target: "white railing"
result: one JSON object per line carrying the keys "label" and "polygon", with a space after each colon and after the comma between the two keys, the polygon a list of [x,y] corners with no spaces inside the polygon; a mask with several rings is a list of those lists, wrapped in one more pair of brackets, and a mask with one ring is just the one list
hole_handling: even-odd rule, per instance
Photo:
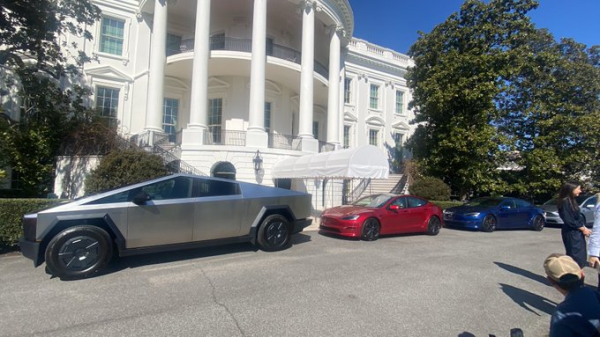
{"label": "white railing", "polygon": [[384,58],[389,59],[400,62],[408,63],[410,59],[408,56],[395,51],[390,49],[384,48],[366,41],[354,38],[350,42],[350,46],[358,50],[364,51],[371,54],[377,55]]}

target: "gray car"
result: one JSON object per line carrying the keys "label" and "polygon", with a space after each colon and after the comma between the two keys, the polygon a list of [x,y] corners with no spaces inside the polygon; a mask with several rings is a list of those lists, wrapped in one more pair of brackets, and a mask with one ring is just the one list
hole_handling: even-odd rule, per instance
{"label": "gray car", "polygon": [[[592,227],[594,220],[594,208],[597,201],[597,196],[581,195],[575,198],[579,205],[580,211],[584,218],[587,227]],[[555,198],[546,202],[541,206],[544,210],[544,214],[546,221],[546,226],[562,226],[563,222],[558,213],[557,204],[557,199]]]}
{"label": "gray car", "polygon": [[311,195],[301,192],[229,180],[182,174],[175,174],[80,199],[32,214],[25,215],[23,221],[24,236],[19,240],[23,256],[33,260],[35,268],[45,261],[48,273],[61,278],[80,278],[90,276],[107,265],[114,253],[123,256],[247,241],[257,245],[263,250],[272,251],[284,249],[291,245],[291,235],[300,232],[311,223]]}

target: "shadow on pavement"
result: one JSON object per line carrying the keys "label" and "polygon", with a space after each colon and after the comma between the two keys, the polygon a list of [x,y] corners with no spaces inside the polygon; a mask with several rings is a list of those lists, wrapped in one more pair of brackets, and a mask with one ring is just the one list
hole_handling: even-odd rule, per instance
{"label": "shadow on pavement", "polygon": [[311,236],[303,233],[299,233],[292,236],[292,241],[294,245],[297,244],[301,244],[306,243],[311,241]]}
{"label": "shadow on pavement", "polygon": [[533,280],[541,283],[545,285],[550,286],[549,282],[547,280],[544,276],[536,274],[530,271],[511,265],[500,262],[494,262],[497,266],[510,272],[516,274],[529,278]]}
{"label": "shadow on pavement", "polygon": [[[250,243],[236,243],[233,244],[196,248],[167,252],[160,252],[141,255],[116,258],[103,270],[94,276],[99,276],[113,273],[130,268],[135,268],[150,265],[154,265],[187,260],[246,252],[256,252],[260,250],[255,246]],[[292,236],[292,245],[286,249],[293,249],[293,245],[306,243],[311,241],[311,236],[301,233]]]}
{"label": "shadow on pavement", "polygon": [[541,296],[537,295],[525,290],[521,289],[505,284],[500,283],[501,288],[504,293],[510,297],[513,301],[526,310],[538,316],[541,315],[530,308],[534,308],[538,310],[546,313],[550,315],[553,313],[557,303],[556,303]]}

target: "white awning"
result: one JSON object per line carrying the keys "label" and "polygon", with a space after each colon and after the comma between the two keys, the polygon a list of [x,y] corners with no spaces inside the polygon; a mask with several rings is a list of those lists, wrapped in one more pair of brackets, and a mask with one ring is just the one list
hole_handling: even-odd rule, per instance
{"label": "white awning", "polygon": [[377,147],[370,145],[366,145],[357,148],[327,152],[304,156],[284,159],[276,163],[273,168],[273,178],[358,178],[387,179],[389,172],[389,164],[385,153]]}

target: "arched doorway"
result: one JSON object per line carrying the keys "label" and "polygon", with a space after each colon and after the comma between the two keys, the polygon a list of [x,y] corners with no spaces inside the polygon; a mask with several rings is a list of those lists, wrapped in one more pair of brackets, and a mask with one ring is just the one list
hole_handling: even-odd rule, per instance
{"label": "arched doorway", "polygon": [[229,162],[220,162],[216,164],[212,168],[211,172],[211,176],[214,177],[228,179],[232,180],[236,180],[236,170],[234,166]]}

